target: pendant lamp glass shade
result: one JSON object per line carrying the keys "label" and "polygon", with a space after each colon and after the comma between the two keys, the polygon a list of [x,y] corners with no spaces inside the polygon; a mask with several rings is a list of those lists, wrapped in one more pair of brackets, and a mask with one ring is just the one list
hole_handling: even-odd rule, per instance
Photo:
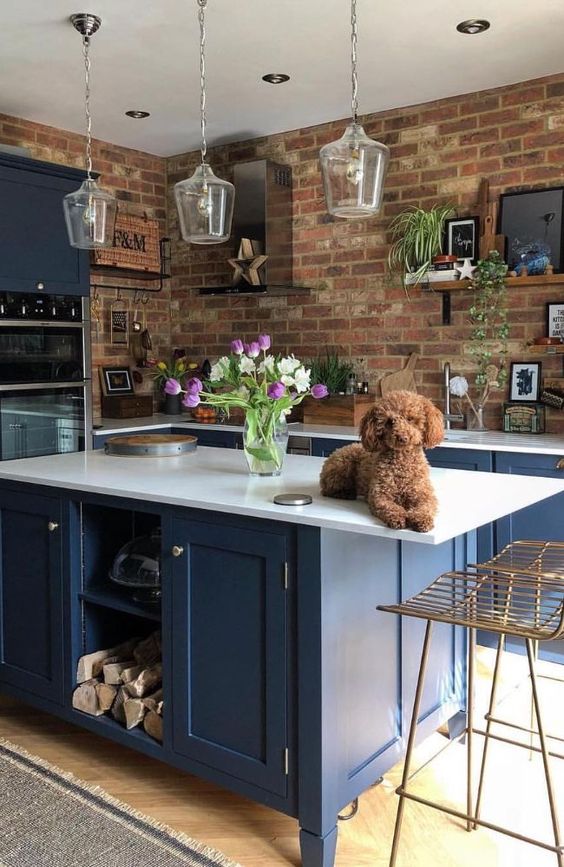
{"label": "pendant lamp glass shade", "polygon": [[324,146],[320,152],[320,156],[327,209],[333,216],[352,219],[370,216],[379,211],[382,201],[384,182],[389,161],[389,149],[384,145],[369,138],[360,124],[352,123],[347,127],[343,136],[338,140]]}
{"label": "pendant lamp glass shade", "polygon": [[95,180],[87,178],[77,190],[66,195],[63,201],[64,213],[70,245],[79,249],[92,249],[109,246],[113,244],[115,222],[117,206],[116,199],[98,186]]}
{"label": "pendant lamp glass shade", "polygon": [[378,213],[382,203],[384,183],[390,156],[387,146],[368,137],[357,119],[358,109],[357,47],[358,37],[357,12],[357,0],[351,0],[351,65],[352,95],[351,108],[352,120],[339,140],[327,144],[320,150],[320,158],[324,189],[328,212],[336,217],[355,219],[372,216]]}
{"label": "pendant lamp glass shade", "polygon": [[92,121],[90,107],[90,41],[101,25],[101,20],[98,16],[88,13],[80,13],[69,16],[71,23],[82,36],[83,53],[85,70],[85,102],[86,134],[86,178],[77,190],[66,195],[63,200],[63,208],[70,245],[75,248],[89,250],[113,246],[114,238],[114,229],[117,207],[117,201],[111,194],[100,188],[92,177]]}
{"label": "pendant lamp glass shade", "polygon": [[198,166],[191,177],[176,184],[174,190],[179,219],[181,236],[185,240],[195,244],[213,244],[225,242],[230,237],[235,195],[235,188],[232,184],[217,177],[208,164],[204,162]]}
{"label": "pendant lamp glass shade", "polygon": [[198,9],[198,17],[200,32],[200,92],[201,162],[191,177],[176,184],[174,190],[179,220],[181,236],[185,241],[197,244],[216,244],[225,242],[230,238],[235,196],[235,189],[232,184],[217,177],[206,161],[207,148],[206,133],[206,83],[205,50],[206,39],[205,16],[207,0],[196,0]]}

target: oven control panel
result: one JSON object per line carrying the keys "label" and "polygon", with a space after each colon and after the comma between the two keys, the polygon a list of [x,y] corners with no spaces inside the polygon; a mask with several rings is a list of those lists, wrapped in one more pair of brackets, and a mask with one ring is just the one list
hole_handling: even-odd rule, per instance
{"label": "oven control panel", "polygon": [[0,292],[0,321],[17,319],[30,320],[72,322],[80,322],[82,318],[81,307],[81,299],[74,296],[54,295],[34,293],[33,294],[21,293]]}

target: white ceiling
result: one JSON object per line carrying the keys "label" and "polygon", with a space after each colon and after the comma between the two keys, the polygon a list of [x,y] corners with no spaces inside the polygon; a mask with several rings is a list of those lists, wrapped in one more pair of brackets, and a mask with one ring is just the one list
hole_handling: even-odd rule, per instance
{"label": "white ceiling", "polygon": [[[82,132],[82,63],[80,39],[67,20],[71,13],[85,11],[101,15],[103,26],[92,42],[94,135],[104,140],[161,155],[180,153],[198,147],[198,37],[195,0],[39,0],[3,0],[0,33],[0,111],[69,130]],[[564,0],[417,0],[358,0],[359,28],[360,109],[366,112],[413,104],[563,71]],[[209,0],[207,15],[208,43],[208,136],[211,144],[248,138],[306,126],[346,116],[349,110],[349,0]],[[473,38],[456,33],[455,24],[470,16],[490,19],[492,29]],[[264,72],[290,73],[291,83],[276,87],[260,81]],[[133,108],[149,110],[152,117],[141,122],[125,118],[124,111]]]}

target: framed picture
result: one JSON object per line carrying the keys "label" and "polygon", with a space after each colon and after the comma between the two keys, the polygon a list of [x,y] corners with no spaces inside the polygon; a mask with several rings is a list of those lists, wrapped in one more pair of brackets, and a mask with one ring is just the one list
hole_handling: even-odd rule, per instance
{"label": "framed picture", "polygon": [[544,274],[548,264],[552,264],[555,272],[561,272],[564,268],[564,186],[544,189],[504,194],[500,198],[500,208],[499,231],[507,237],[506,261],[510,269],[520,274],[523,267],[527,267],[529,275]]}
{"label": "framed picture", "polygon": [[509,400],[512,402],[537,402],[540,394],[541,372],[541,362],[512,362],[510,370],[510,383]]}
{"label": "framed picture", "polygon": [[564,342],[564,301],[559,302],[548,302],[546,306],[547,308],[547,337],[559,337],[562,342]]}
{"label": "framed picture", "polygon": [[131,370],[127,367],[101,367],[100,372],[101,388],[103,396],[114,395],[122,395],[133,394],[134,392]]}
{"label": "framed picture", "polygon": [[473,265],[477,262],[479,250],[479,217],[475,216],[474,217],[458,218],[453,218],[445,220],[445,250],[448,255],[455,255],[459,259],[471,258]]}

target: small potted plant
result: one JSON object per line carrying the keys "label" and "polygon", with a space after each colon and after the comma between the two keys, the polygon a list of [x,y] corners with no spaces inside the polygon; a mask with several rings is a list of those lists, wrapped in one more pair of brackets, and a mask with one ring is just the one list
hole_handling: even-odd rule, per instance
{"label": "small potted plant", "polygon": [[356,393],[356,380],[353,363],[348,359],[341,359],[338,353],[334,351],[328,350],[309,363],[314,381],[321,381],[328,387],[329,397],[321,403],[307,399],[303,405],[303,421],[309,424],[324,424],[354,426],[358,425],[362,417],[374,402],[374,397],[364,393],[360,394]]}
{"label": "small potted plant", "polygon": [[445,224],[446,220],[456,214],[452,204],[436,205],[428,210],[413,205],[396,215],[390,226],[393,242],[389,252],[388,263],[391,270],[401,272],[405,286],[418,284],[424,280],[435,257],[442,253]]}
{"label": "small potted plant", "polygon": [[252,475],[265,476],[280,475],[288,441],[287,414],[308,395],[318,400],[327,396],[328,391],[324,383],[311,384],[311,371],[292,355],[285,357],[268,353],[271,343],[269,335],[260,335],[257,340],[247,344],[238,339],[231,342],[231,355],[222,357],[212,366],[208,381],[204,384],[198,377],[192,377],[186,382],[185,389],[177,379],[168,379],[167,386],[171,393],[183,394],[182,403],[189,408],[196,408],[200,403],[228,410],[239,407],[245,414],[243,444],[249,470]]}
{"label": "small potted plant", "polygon": [[508,268],[497,251],[492,251],[487,258],[479,261],[472,277],[472,284],[474,291],[474,299],[469,311],[470,321],[472,325],[470,352],[474,357],[477,367],[475,379],[475,398],[470,397],[470,386],[465,376],[452,377],[450,384],[450,390],[453,395],[468,402],[472,415],[468,427],[474,430],[486,430],[483,417],[484,409],[492,390],[502,388],[507,381],[507,369],[506,362],[508,351],[507,343],[510,331],[507,319],[506,277]]}
{"label": "small potted plant", "polygon": [[187,374],[187,368],[186,359],[182,357],[175,357],[169,361],[160,360],[155,363],[155,382],[158,388],[162,389],[164,400],[164,413],[171,415],[179,415],[182,411],[182,395],[176,390],[176,386],[172,386],[168,383],[175,382],[180,382]]}

